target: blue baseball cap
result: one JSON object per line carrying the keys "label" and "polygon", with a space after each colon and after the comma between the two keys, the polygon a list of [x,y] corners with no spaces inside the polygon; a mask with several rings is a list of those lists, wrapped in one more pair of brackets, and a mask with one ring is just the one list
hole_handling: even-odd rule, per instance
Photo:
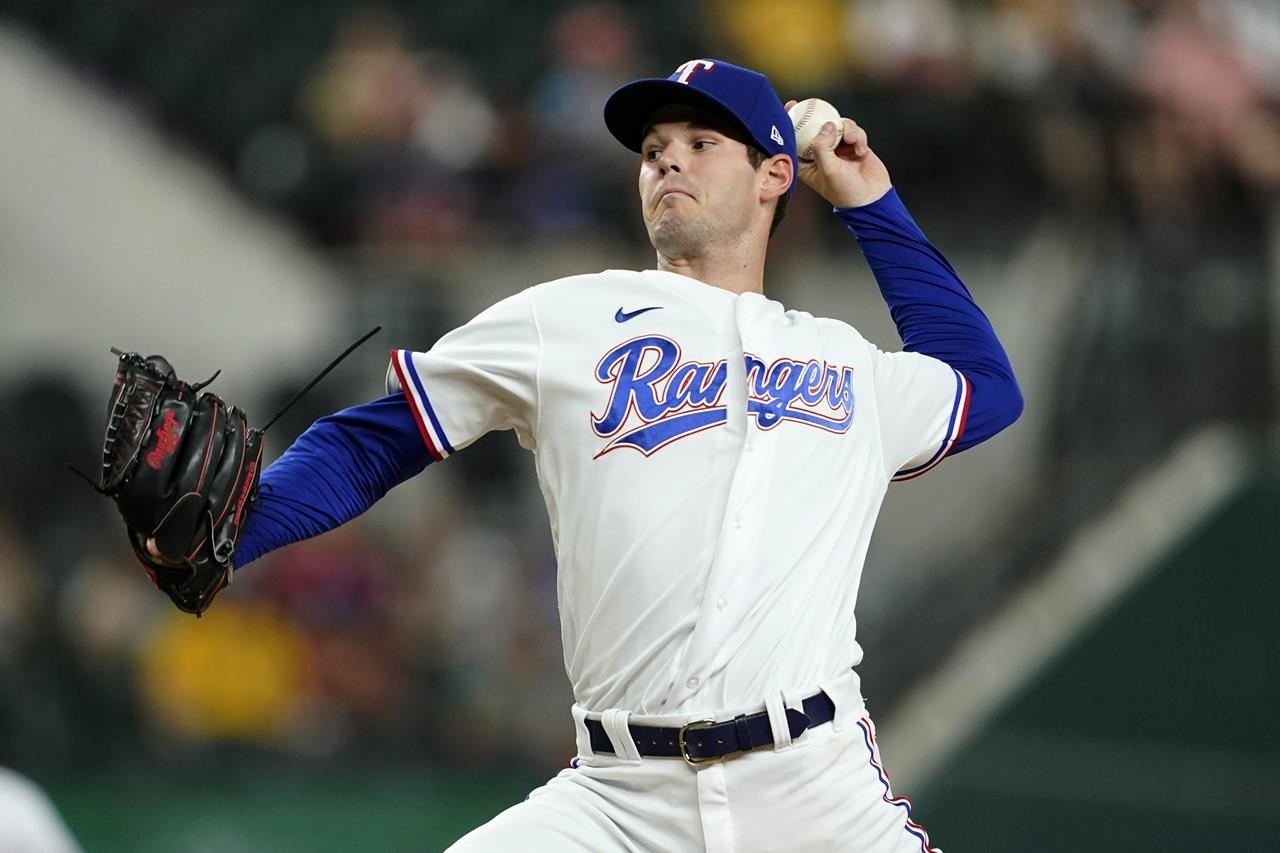
{"label": "blue baseball cap", "polygon": [[793,125],[781,101],[766,76],[758,72],[715,59],[695,59],[682,63],[668,78],[646,78],[623,85],[612,93],[604,105],[604,120],[610,132],[627,148],[639,152],[650,117],[660,108],[674,104],[688,104],[723,118],[742,129],[769,157],[785,152],[793,162],[793,180],[789,191],[794,189],[799,169]]}

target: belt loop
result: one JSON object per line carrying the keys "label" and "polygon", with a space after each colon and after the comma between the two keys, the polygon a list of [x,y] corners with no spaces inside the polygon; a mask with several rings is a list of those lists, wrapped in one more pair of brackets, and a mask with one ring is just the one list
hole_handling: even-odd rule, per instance
{"label": "belt loop", "polygon": [[577,747],[577,752],[580,757],[589,759],[595,756],[591,744],[590,733],[587,729],[585,723],[587,716],[587,711],[575,702],[571,708],[571,714],[574,722]]}
{"label": "belt loop", "polygon": [[786,714],[786,704],[782,693],[776,693],[766,698],[765,703],[773,738],[775,751],[782,751],[794,747]]}
{"label": "belt loop", "polygon": [[629,727],[630,711],[618,709],[611,709],[603,712],[601,720],[602,725],[611,742],[616,756],[620,759],[632,762],[638,762],[642,759]]}

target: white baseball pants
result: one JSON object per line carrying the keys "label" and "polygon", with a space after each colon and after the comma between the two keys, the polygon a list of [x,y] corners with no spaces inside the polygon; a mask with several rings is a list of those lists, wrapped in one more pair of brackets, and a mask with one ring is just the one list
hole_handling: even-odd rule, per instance
{"label": "white baseball pants", "polygon": [[[449,847],[450,853],[614,853],[677,853],[703,851],[710,853],[838,853],[942,853],[930,846],[926,831],[911,819],[909,801],[893,794],[876,745],[874,726],[865,711],[854,674],[823,687],[837,704],[834,722],[808,730],[792,743],[783,743],[695,769],[679,759],[637,757],[633,742],[626,735],[626,712],[606,712],[603,722],[618,755],[592,754],[579,707],[574,709],[580,755],[573,766],[532,792],[526,801],[510,808]],[[631,717],[632,722],[676,727],[688,719],[669,717]],[[767,706],[771,716],[784,714],[781,697]],[[773,730],[786,734],[785,722]]]}

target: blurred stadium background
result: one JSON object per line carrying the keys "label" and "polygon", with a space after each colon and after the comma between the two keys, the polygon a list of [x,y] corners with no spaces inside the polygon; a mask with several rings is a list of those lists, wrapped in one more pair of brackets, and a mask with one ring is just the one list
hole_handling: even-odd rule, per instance
{"label": "blurred stadium background", "polygon": [[[1280,5],[1273,0],[658,0],[647,2],[185,2],[0,0],[0,614],[0,762],[41,784],[85,849],[111,851],[438,850],[562,767],[574,749],[556,623],[553,556],[531,464],[509,434],[495,436],[405,485],[359,522],[251,566],[202,621],[179,616],[140,576],[105,504],[62,470],[64,460],[93,468],[114,346],[167,353],[190,378],[225,370],[215,389],[264,418],[349,340],[378,322],[386,329],[274,429],[271,457],[319,414],[378,395],[390,345],[420,349],[503,294],[558,275],[652,263],[634,205],[634,161],[604,131],[599,108],[613,85],[706,54],[766,69],[784,97],[825,96],[865,126],[918,220],[959,269],[1007,342],[1029,402],[1011,433],[891,492],[867,568],[860,607],[864,684],[897,785],[946,851],[1228,851],[1265,849],[1280,829],[1280,735],[1277,728],[1280,580]],[[790,306],[846,319],[886,347],[897,341],[856,248],[811,194],[799,195],[771,250],[769,293]]]}

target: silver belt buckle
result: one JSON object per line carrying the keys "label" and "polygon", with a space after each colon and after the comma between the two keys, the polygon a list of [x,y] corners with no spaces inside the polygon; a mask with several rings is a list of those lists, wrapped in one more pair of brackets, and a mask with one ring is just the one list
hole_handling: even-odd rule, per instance
{"label": "silver belt buckle", "polygon": [[689,722],[679,728],[677,738],[678,745],[682,759],[690,766],[696,768],[709,765],[723,760],[723,756],[719,756],[707,758],[695,758],[689,754],[686,740],[688,732],[706,728],[719,722],[714,718],[704,718]]}

